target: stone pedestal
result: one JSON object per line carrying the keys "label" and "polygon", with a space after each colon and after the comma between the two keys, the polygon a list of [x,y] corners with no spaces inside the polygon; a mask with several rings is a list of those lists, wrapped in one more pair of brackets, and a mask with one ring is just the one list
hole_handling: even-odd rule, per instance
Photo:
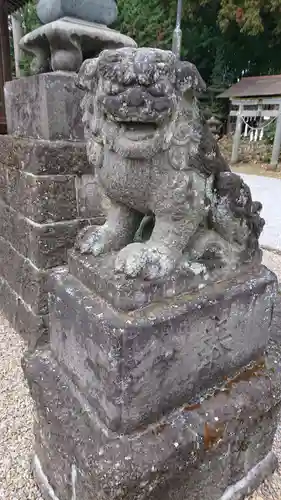
{"label": "stone pedestal", "polygon": [[10,321],[28,342],[30,347],[34,346],[48,331],[47,315],[48,311],[46,281],[51,268],[65,264],[67,259],[67,250],[72,247],[78,231],[91,219],[99,223],[103,221],[99,194],[95,188],[94,176],[87,160],[80,107],[82,92],[74,86],[74,74],[59,74],[51,73],[7,82],[5,89],[8,129],[9,135],[0,137],[0,253],[1,257],[0,286],[0,306]]}
{"label": "stone pedestal", "polygon": [[[25,356],[23,366],[36,407],[34,474],[45,500],[243,500],[276,468],[276,459],[271,450],[280,404],[280,373],[275,371],[281,359],[281,353],[269,341],[277,286],[275,275],[261,265],[258,241],[264,222],[260,216],[261,204],[253,201],[249,189],[236,174],[230,173],[206,124],[202,122],[193,98],[193,91],[204,88],[204,83],[193,64],[179,62],[172,53],[142,48],[103,52],[97,60],[85,62],[79,74],[79,85],[88,92],[83,102],[89,157],[95,167],[99,156],[98,180],[107,197],[106,223],[101,227],[92,226],[78,236],[74,250],[68,251],[68,265],[53,271],[48,281],[49,338],[47,343]],[[81,181],[79,190],[85,194],[85,185]],[[98,90],[93,91],[92,77]]]}
{"label": "stone pedestal", "polygon": [[187,296],[183,294],[130,312],[114,309],[106,299],[100,297],[94,285],[89,289],[65,269],[54,271],[50,281],[50,341],[47,347],[25,357],[23,365],[36,406],[34,474],[46,500],[78,498],[84,500],[101,497],[105,499],[128,499],[227,500],[242,499],[276,468],[276,460],[271,450],[276,424],[279,396],[275,395],[278,377],[268,367],[275,364],[280,355],[273,350],[273,361],[265,356],[276,286],[274,274],[261,266],[254,272],[244,273],[231,282],[225,282]]}

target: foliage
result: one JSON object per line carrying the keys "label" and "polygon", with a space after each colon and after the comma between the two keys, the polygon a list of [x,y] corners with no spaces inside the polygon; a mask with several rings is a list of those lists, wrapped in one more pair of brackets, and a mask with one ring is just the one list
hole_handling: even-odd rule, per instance
{"label": "foliage", "polygon": [[[211,108],[210,113],[221,114],[225,113],[226,102],[217,101],[216,95],[238,79],[243,74],[248,76],[281,73],[281,61],[280,57],[281,49],[281,0],[183,0],[182,27],[183,36],[182,41],[182,58],[187,59],[195,63],[209,87],[208,101]],[[134,38],[140,46],[154,46],[165,49],[170,49],[172,45],[172,37],[176,19],[177,0],[117,0],[119,12],[119,18],[114,27]],[[36,12],[36,0],[32,0],[22,9],[23,25],[26,33],[35,29],[39,24]],[[22,65],[25,73],[29,73],[29,58],[25,56]]]}
{"label": "foliage", "polygon": [[276,121],[274,121],[267,127],[265,127],[264,134],[264,139],[265,143],[269,145],[273,145],[275,136],[276,126]]}
{"label": "foliage", "polygon": [[[281,73],[281,39],[280,35],[281,27],[281,0],[183,0],[182,27],[183,36],[182,41],[182,58],[187,59],[195,63],[209,87],[209,100],[212,109],[211,113],[220,114],[225,112],[225,104],[215,99],[216,95],[243,75],[248,76]],[[177,0],[119,0],[118,5],[120,14],[116,27],[134,38],[140,46],[155,46],[166,49],[170,49],[172,44],[172,34],[175,26],[176,16]]]}
{"label": "foliage", "polygon": [[219,15],[219,21],[222,29],[227,29],[231,22],[235,22],[240,26],[241,32],[245,32],[253,35],[257,35],[262,32],[263,32],[266,26],[267,19],[271,17],[274,21],[275,26],[274,29],[277,35],[281,30],[281,17],[280,13],[281,5],[281,0],[241,0],[243,1],[235,0],[221,0],[221,3]]}
{"label": "foliage", "polygon": [[22,8],[23,27],[25,33],[28,33],[40,26],[40,22],[37,16],[36,9],[37,0],[33,0],[29,2]]}
{"label": "foliage", "polygon": [[[37,16],[36,9],[36,0],[32,0],[23,7],[20,12],[22,17],[22,23],[25,35],[35,29],[40,26],[40,22]],[[20,64],[21,70],[22,75],[26,76],[30,76],[30,64],[33,58],[25,53],[24,53]]]}
{"label": "foliage", "polygon": [[167,5],[160,0],[118,0],[119,17],[117,27],[120,31],[127,34],[136,40],[140,46],[156,46],[165,49],[170,48],[172,41],[172,35],[174,27],[175,14],[176,4],[175,0],[171,0]]}
{"label": "foliage", "polygon": [[[182,22],[183,38],[182,57],[191,59],[196,63],[209,84],[212,79],[212,73],[220,77],[220,83],[227,85],[241,76],[243,71],[247,74],[268,74],[281,69],[280,54],[281,43],[279,33],[281,29],[281,0],[183,0],[183,9]],[[172,33],[175,25],[177,0],[119,0],[118,5],[120,14],[117,27],[123,32],[135,38],[139,45],[166,48],[171,48]]]}

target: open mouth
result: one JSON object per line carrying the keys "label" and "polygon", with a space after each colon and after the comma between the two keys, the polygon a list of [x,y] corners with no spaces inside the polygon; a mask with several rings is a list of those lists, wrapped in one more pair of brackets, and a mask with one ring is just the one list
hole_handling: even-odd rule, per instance
{"label": "open mouth", "polygon": [[153,137],[158,129],[157,123],[152,123],[130,122],[120,122],[119,125],[122,131],[127,138],[133,141],[141,140]]}

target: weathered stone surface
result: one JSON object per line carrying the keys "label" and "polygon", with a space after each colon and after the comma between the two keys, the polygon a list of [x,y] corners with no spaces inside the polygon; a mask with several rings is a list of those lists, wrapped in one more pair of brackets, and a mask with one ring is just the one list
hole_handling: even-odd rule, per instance
{"label": "weathered stone surface", "polygon": [[50,306],[50,336],[51,348],[60,364],[73,374],[77,386],[107,426],[113,430],[126,431],[136,428],[141,424],[151,422],[172,408],[199,400],[201,395],[215,383],[220,384],[224,378],[262,354],[268,342],[275,288],[275,276],[264,267],[253,274],[241,274],[231,283],[223,282],[196,294],[184,294],[168,300],[152,304],[143,309],[133,311],[128,314],[118,313],[71,276],[60,272],[54,274]]}
{"label": "weathered stone surface", "polygon": [[79,175],[91,173],[91,168],[87,159],[85,144],[84,142],[57,141],[39,140],[19,138],[12,135],[0,135],[0,168],[4,166],[38,175],[42,174],[55,175]]}
{"label": "weathered stone surface", "polygon": [[46,74],[22,78],[5,83],[5,99],[8,133],[17,136],[25,138],[30,137],[37,139],[55,140],[80,141],[84,139],[84,135],[83,126],[81,120],[80,102],[83,96],[83,92],[75,87],[75,75],[63,73],[46,73]]}
{"label": "weathered stone surface", "polygon": [[46,271],[39,269],[28,259],[24,257],[14,249],[12,245],[7,241],[0,237],[0,246],[1,278],[5,280],[16,293],[27,305],[35,314],[47,315],[48,311],[48,306],[47,289],[46,285],[48,277],[48,273]]}
{"label": "weathered stone surface", "polygon": [[0,164],[0,198],[4,201],[6,202],[7,201],[8,183],[8,172],[6,167],[1,163]]}
{"label": "weathered stone surface", "polygon": [[278,293],[275,301],[275,305],[272,323],[271,330],[271,338],[280,343],[281,339],[281,292],[279,289],[279,293]]}
{"label": "weathered stone surface", "polygon": [[112,24],[117,19],[117,8],[115,0],[39,0],[37,4],[37,14],[42,23],[45,24],[55,21],[65,16],[69,16],[81,19],[86,21],[100,23],[106,25]]}
{"label": "weathered stone surface", "polygon": [[[34,174],[21,173],[21,174],[16,173],[12,178],[9,187],[11,192],[10,203],[12,207],[22,212],[28,217],[36,222],[45,223],[76,219],[77,217],[77,210],[75,184],[75,180],[74,176],[63,176],[59,175],[53,176],[34,176]],[[24,210],[20,209],[24,205]]]}
{"label": "weathered stone surface", "polygon": [[[261,258],[258,242],[264,223],[260,216],[261,204],[253,201],[248,187],[238,175],[231,173],[229,167],[221,155],[217,143],[200,114],[194,93],[205,89],[205,85],[195,66],[187,62],[179,61],[173,53],[156,49],[138,48],[126,48],[113,51],[103,51],[97,59],[85,61],[80,71],[77,83],[87,93],[82,103],[89,160],[95,167],[98,181],[108,199],[106,223],[101,227],[91,227],[82,233],[76,247],[84,254],[99,255],[119,251],[115,263],[115,271],[127,278],[153,281],[167,278],[175,270],[189,273],[191,264],[205,266],[201,279],[202,287],[211,271],[219,269],[222,274],[219,279],[229,279],[242,264],[257,261]],[[142,218],[149,214],[154,222],[145,240],[134,241]],[[187,289],[195,286],[192,279]],[[215,282],[217,278],[215,272],[211,278]]]}
{"label": "weathered stone surface", "polygon": [[13,327],[24,339],[31,350],[34,350],[36,346],[47,341],[48,333],[48,316],[35,314],[32,310],[14,290],[9,285],[6,280],[0,277],[0,309]]}
{"label": "weathered stone surface", "polygon": [[[17,330],[28,342],[30,346],[35,345],[43,330],[47,334],[47,324],[48,304],[46,286],[46,269],[65,263],[67,259],[67,250],[73,246],[78,231],[87,223],[84,218],[80,221],[83,212],[78,205],[78,191],[76,185],[76,175],[83,175],[89,172],[89,165],[84,142],[38,140],[30,138],[24,139],[9,135],[0,137],[0,206],[1,210],[0,225],[0,259],[1,263],[0,276],[3,293],[1,292],[0,301],[3,311]],[[92,213],[93,219],[102,223],[101,212],[98,206]]]}
{"label": "weathered stone surface", "polygon": [[69,143],[61,141],[43,141],[30,139],[24,140],[8,136],[0,136],[0,143],[0,167],[0,198],[15,209],[36,222],[45,223],[54,221],[71,220],[76,218],[103,219],[103,200],[95,176],[90,172],[90,168],[86,155],[85,145],[81,143]]}
{"label": "weathered stone surface", "polygon": [[77,220],[45,224],[39,224],[32,221],[1,201],[0,202],[1,215],[0,220],[0,235],[6,240],[21,254],[31,260],[34,265],[41,269],[45,269],[65,264],[67,260],[67,252],[73,245],[78,232],[88,221],[75,219]]}
{"label": "weathered stone surface", "polygon": [[104,212],[106,208],[106,202],[103,197],[103,192],[99,189],[99,185],[95,176],[96,175],[90,174],[85,174],[80,176],[76,176],[75,181],[78,212],[78,217],[85,219],[91,219],[97,217],[104,221]]}
{"label": "weathered stone surface", "polygon": [[[25,357],[23,365],[37,409],[35,458],[33,464],[35,476],[47,499],[68,500],[75,495],[80,500],[89,500],[100,497],[113,500],[122,498],[152,500],[199,500],[207,498],[211,500],[242,500],[246,494],[250,494],[276,466],[276,459],[270,454],[277,418],[277,409],[273,392],[276,382],[271,372],[272,384],[267,371],[261,365],[247,369],[235,379],[227,381],[224,390],[211,394],[199,404],[194,406],[185,405],[173,411],[149,427],[141,429],[132,435],[126,436],[110,432],[98,423],[95,413],[85,404],[76,387],[57,363],[50,351],[46,350]],[[266,361],[270,368],[280,361],[280,351],[277,358],[270,351],[271,361]]]}
{"label": "weathered stone surface", "polygon": [[[175,297],[183,293],[188,299],[200,290],[203,294],[205,289],[207,294],[209,285],[224,278],[225,270],[221,269],[213,271],[209,271],[207,276],[205,276],[205,267],[199,264],[188,264],[182,268],[174,271],[163,280],[157,280],[151,281],[138,278],[128,278],[123,274],[115,273],[114,265],[118,254],[115,252],[102,256],[96,257],[89,255],[81,255],[79,251],[71,250],[68,255],[68,264],[70,273],[88,288],[96,292],[114,307],[119,310],[128,311],[138,309],[147,305]],[[248,276],[256,271],[256,265],[252,263],[252,266],[246,265],[240,267],[240,276],[243,276],[243,271]],[[237,272],[235,269],[228,277],[230,281],[237,278]]]}
{"label": "weathered stone surface", "polygon": [[[0,193],[3,200],[13,208],[35,222],[40,223],[47,223],[77,219],[77,208],[75,182],[75,176],[58,175],[54,176],[51,175],[37,176],[28,172],[24,172],[14,169],[7,169],[5,177],[7,182],[5,193],[1,179],[5,176],[0,174]],[[4,170],[0,165],[0,172]]]}
{"label": "weathered stone surface", "polygon": [[30,54],[34,57],[31,67],[32,73],[45,73],[51,70],[55,71],[59,71],[78,72],[84,59],[98,56],[102,50],[129,46],[134,47],[137,45],[133,39],[103,25],[85,21],[72,17],[64,17],[60,19],[40,27],[29,33],[21,39],[20,43],[21,49]]}

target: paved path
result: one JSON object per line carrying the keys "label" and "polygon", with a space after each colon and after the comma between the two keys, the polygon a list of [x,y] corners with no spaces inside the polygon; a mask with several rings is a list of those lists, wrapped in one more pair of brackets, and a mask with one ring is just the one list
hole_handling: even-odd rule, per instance
{"label": "paved path", "polygon": [[259,201],[263,204],[263,208],[262,215],[266,222],[266,225],[260,239],[261,245],[272,249],[281,251],[281,180],[279,179],[261,176],[241,174],[241,176],[249,186],[251,188],[253,199]]}

